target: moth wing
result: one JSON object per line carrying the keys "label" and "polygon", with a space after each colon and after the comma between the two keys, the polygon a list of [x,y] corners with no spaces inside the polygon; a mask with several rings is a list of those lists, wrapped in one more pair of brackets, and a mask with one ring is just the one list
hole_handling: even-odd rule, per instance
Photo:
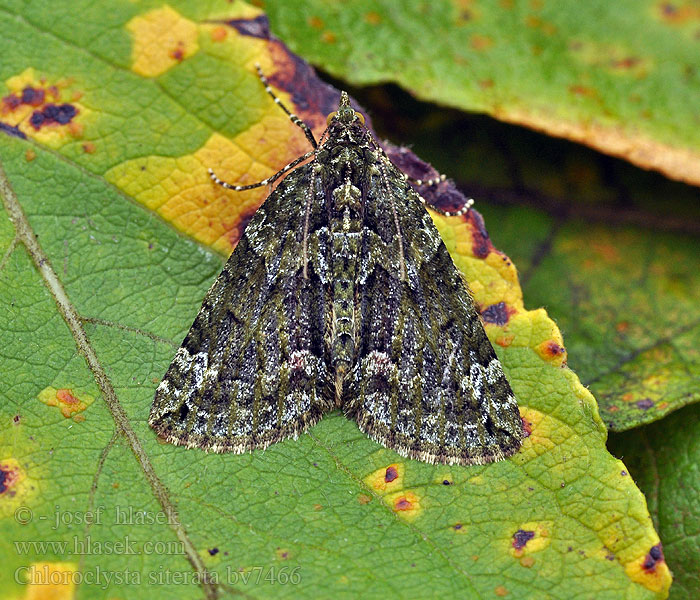
{"label": "moth wing", "polygon": [[[474,303],[437,230],[415,191],[404,180],[401,174],[389,163],[367,186],[365,209],[365,229],[361,261],[365,266],[357,298],[356,359],[344,389],[344,411],[373,439],[405,456],[432,463],[455,464],[482,464],[502,459],[518,451],[523,435],[522,424],[516,400],[485,332]],[[381,192],[385,187],[392,190],[391,201]],[[406,273],[402,279],[402,262]],[[400,229],[401,247],[396,223]]]}
{"label": "moth wing", "polygon": [[[328,304],[314,268],[318,261],[308,266],[308,278],[303,277],[302,244],[305,222],[305,200],[311,185],[311,167],[299,167],[283,181],[255,214],[222,271],[208,292],[190,330],[156,391],[148,423],[163,438],[172,443],[219,452],[242,452],[265,447],[284,438],[295,437],[315,423],[334,405],[323,335]],[[319,206],[309,214],[310,225],[322,218]]]}

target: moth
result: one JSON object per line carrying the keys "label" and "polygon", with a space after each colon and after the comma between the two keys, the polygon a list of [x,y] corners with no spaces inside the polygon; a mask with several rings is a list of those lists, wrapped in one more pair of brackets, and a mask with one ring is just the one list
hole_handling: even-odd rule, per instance
{"label": "moth", "polygon": [[270,178],[256,184],[239,186],[223,182],[210,170],[214,183],[238,191],[269,184],[286,175],[253,217],[224,268],[204,298],[202,307],[156,391],[148,423],[161,437],[172,443],[217,452],[241,453],[264,448],[286,438],[296,438],[332,409],[340,409],[374,440],[406,457],[439,464],[481,464],[504,459],[518,450],[524,435],[517,402],[483,327],[471,295],[410,179],[393,165],[343,91],[337,111],[329,115],[327,129],[317,143],[310,129],[281,103],[258,68],[260,78],[272,98],[305,133],[313,148]]}

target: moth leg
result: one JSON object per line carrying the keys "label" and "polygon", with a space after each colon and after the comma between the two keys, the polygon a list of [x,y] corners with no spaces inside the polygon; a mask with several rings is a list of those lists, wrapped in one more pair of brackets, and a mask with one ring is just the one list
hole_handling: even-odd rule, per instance
{"label": "moth leg", "polygon": [[432,210],[439,213],[443,216],[450,217],[460,216],[466,214],[474,204],[474,198],[469,198],[462,207],[455,211],[447,211],[431,204],[426,201],[423,197],[419,195],[421,202]]}
{"label": "moth leg", "polygon": [[[424,205],[444,216],[451,217],[464,215],[474,204],[474,199],[469,198],[461,208],[455,211],[447,211],[429,203],[419,194],[419,198]],[[405,175],[406,180],[409,182],[419,186],[434,186],[446,180],[446,175],[441,175],[435,178],[424,180],[418,179]]]}
{"label": "moth leg", "polygon": [[[461,208],[455,211],[446,211],[427,202],[419,193],[418,196],[423,205],[428,207],[441,215],[450,217],[463,215],[473,206],[474,200],[470,197]],[[414,178],[407,175],[399,170],[405,180],[419,186],[434,186],[445,181],[446,177],[443,173],[437,177],[425,180]],[[383,148],[379,145],[375,143],[373,147],[380,152],[388,163],[395,167]]]}
{"label": "moth leg", "polygon": [[287,165],[282,169],[270,177],[257,183],[246,185],[234,185],[220,179],[210,167],[208,170],[209,176],[215,183],[227,189],[235,191],[240,191],[247,190],[271,184],[291,169],[310,157],[315,154],[316,149],[314,149],[296,159]]}
{"label": "moth leg", "polygon": [[420,186],[420,185],[433,186],[445,181],[446,177],[443,173],[437,177],[425,180],[414,178],[410,176],[406,176],[406,179],[410,182]]}
{"label": "moth leg", "polygon": [[270,85],[268,80],[263,73],[259,64],[255,65],[259,78],[265,87],[265,91],[271,96],[274,101],[289,117],[292,122],[303,130],[306,137],[315,149],[319,146],[314,137],[312,132],[308,126],[296,115],[289,110],[274,93]]}

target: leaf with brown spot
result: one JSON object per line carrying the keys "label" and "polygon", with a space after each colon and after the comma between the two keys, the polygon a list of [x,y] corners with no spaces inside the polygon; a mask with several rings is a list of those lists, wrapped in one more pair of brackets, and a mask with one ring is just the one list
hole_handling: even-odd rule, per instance
{"label": "leaf with brown spot", "polygon": [[[417,585],[437,596],[533,595],[532,578],[547,576],[550,594],[564,596],[570,591],[570,580],[551,576],[551,565],[562,565],[561,572],[594,574],[581,580],[588,590],[642,599],[664,597],[671,579],[664,562],[656,563],[654,574],[632,572],[658,542],[642,496],[604,447],[605,431],[592,396],[565,365],[564,340],[544,309],[526,310],[514,264],[491,243],[484,221],[476,210],[461,218],[434,217],[448,247],[488,317],[486,327],[515,390],[530,431],[521,451],[509,460],[482,467],[445,467],[404,460],[359,433],[355,425],[338,414],[329,415],[308,434],[249,455],[209,455],[159,443],[145,422],[154,391],[242,224],[265,194],[227,195],[207,181],[206,166],[240,183],[262,179],[308,148],[304,139],[264,94],[252,68],[259,61],[284,100],[320,133],[338,95],[277,39],[269,39],[259,10],[240,3],[210,8],[176,3],[155,9],[128,2],[92,7],[88,19],[61,1],[44,11],[28,10],[0,22],[6,57],[2,95],[13,93],[7,81],[26,74],[28,55],[33,57],[32,85],[56,86],[63,100],[82,105],[73,119],[80,127],[24,133],[30,140],[0,133],[1,186],[5,218],[0,219],[0,330],[3,340],[0,388],[8,397],[0,406],[5,422],[22,418],[0,442],[1,456],[12,457],[23,476],[10,503],[1,503],[3,539],[27,543],[38,540],[114,543],[128,539],[142,551],[136,564],[123,554],[85,553],[80,558],[81,572],[130,566],[142,582],[164,571],[183,573],[192,585],[170,580],[158,582],[163,597],[222,597],[229,592],[265,597],[280,592],[269,579],[242,576],[220,588],[209,577],[300,567],[301,578],[293,595],[362,595],[377,564],[392,565],[392,578],[372,578],[370,597],[416,594]],[[48,388],[72,390],[71,398],[93,397],[80,423],[42,405],[37,396]],[[25,554],[8,545],[1,549],[4,573],[42,561],[58,563],[71,556],[49,555],[30,544]],[[402,148],[386,146],[393,160],[415,176],[433,169]],[[425,194],[440,207],[458,206],[464,197],[448,182]],[[519,556],[511,555],[513,536],[520,529],[536,531]],[[527,578],[503,580],[499,573],[522,568],[521,558],[533,557]],[[133,594],[135,582],[110,582],[105,593],[117,597]],[[31,509],[34,520],[21,526],[13,515],[20,504]],[[26,593],[22,582],[10,581],[3,590],[13,597]],[[333,31],[339,47],[345,33],[324,18],[324,31]],[[169,552],[149,552],[144,545],[157,542]],[[576,540],[578,552],[567,553],[568,540]]]}

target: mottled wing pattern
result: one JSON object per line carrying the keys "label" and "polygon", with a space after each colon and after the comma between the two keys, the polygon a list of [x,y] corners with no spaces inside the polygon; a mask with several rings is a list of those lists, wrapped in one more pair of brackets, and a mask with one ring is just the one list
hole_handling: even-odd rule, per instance
{"label": "mottled wing pattern", "polygon": [[517,403],[483,327],[473,301],[438,232],[416,193],[387,160],[378,174],[372,177],[367,186],[357,302],[356,360],[345,385],[344,410],[373,439],[405,456],[433,463],[460,464],[481,464],[501,459],[519,450],[523,434]]}
{"label": "mottled wing pattern", "polygon": [[[265,447],[286,437],[295,437],[320,419],[323,413],[332,408],[334,397],[323,338],[329,303],[327,287],[319,282],[317,271],[327,249],[315,247],[315,259],[308,262],[308,278],[303,277],[303,237],[306,224],[306,201],[311,190],[312,166],[303,166],[291,173],[255,214],[222,272],[206,295],[199,313],[156,392],[149,422],[159,435],[172,443],[222,452],[240,452]],[[308,225],[312,230],[322,226],[324,203],[315,202],[309,206]]]}

